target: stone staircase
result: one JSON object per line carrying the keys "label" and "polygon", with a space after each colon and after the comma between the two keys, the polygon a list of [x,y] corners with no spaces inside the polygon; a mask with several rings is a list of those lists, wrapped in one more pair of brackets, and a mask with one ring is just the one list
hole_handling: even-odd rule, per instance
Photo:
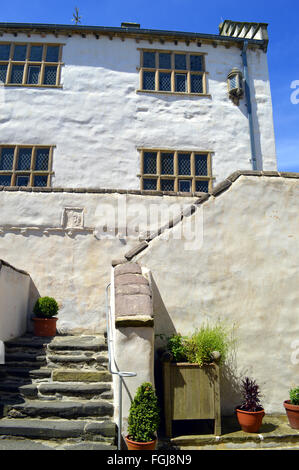
{"label": "stone staircase", "polygon": [[112,450],[116,449],[115,443],[116,427],[113,421],[113,399],[112,378],[107,369],[108,358],[107,347],[104,335],[82,336],[57,336],[53,338],[42,338],[29,335],[5,342],[5,365],[0,365],[0,444],[9,439],[12,448],[14,441],[26,448],[26,442],[37,445],[59,450],[70,450],[74,449],[93,450],[101,449]]}

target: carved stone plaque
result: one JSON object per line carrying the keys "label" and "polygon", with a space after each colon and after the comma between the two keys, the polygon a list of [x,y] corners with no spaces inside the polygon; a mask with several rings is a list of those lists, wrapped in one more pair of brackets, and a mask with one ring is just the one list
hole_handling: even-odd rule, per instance
{"label": "carved stone plaque", "polygon": [[63,227],[66,229],[79,229],[84,228],[84,209],[82,208],[70,208],[70,207],[64,209],[63,218]]}

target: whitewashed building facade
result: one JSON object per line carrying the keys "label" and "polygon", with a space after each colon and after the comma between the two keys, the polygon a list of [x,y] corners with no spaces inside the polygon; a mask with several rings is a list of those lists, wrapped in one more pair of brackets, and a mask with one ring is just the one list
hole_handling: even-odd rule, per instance
{"label": "whitewashed building facade", "polygon": [[[267,25],[251,23],[247,24],[225,21],[220,27],[220,35],[147,30],[142,29],[136,24],[123,24],[120,28],[29,24],[0,24],[0,74],[1,136],[0,185],[7,186],[82,188],[99,188],[187,192],[206,192],[236,169],[276,170],[276,160],[270,88],[266,53],[268,41]],[[242,87],[245,92],[247,83],[250,96],[244,93],[237,105],[233,103],[228,94],[228,74],[235,69],[239,70]],[[244,68],[244,56],[249,66]],[[247,51],[242,53],[246,41]]]}

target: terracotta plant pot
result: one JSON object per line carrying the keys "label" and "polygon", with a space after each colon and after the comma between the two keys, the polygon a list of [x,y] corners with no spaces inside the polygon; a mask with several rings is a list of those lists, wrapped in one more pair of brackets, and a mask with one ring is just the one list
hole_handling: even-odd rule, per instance
{"label": "terracotta plant pot", "polygon": [[291,428],[295,429],[299,429],[299,405],[295,405],[291,404],[290,400],[287,400],[283,402],[289,422]]}
{"label": "terracotta plant pot", "polygon": [[241,427],[244,432],[253,433],[257,433],[259,430],[262,424],[262,420],[265,415],[264,409],[259,410],[261,411],[252,412],[236,409],[237,418],[239,423]]}
{"label": "terracotta plant pot", "polygon": [[33,318],[34,324],[34,332],[35,336],[47,337],[51,337],[56,335],[56,325],[57,319],[56,317],[46,318],[39,318],[35,317],[37,318]]}
{"label": "terracotta plant pot", "polygon": [[138,450],[136,451],[145,450],[155,450],[156,446],[157,439],[147,442],[136,442],[131,440],[127,437],[125,438],[128,449],[129,450]]}

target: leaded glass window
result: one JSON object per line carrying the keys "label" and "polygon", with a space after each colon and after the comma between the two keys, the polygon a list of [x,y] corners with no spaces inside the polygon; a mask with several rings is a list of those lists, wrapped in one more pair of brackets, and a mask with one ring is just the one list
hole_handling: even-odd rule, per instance
{"label": "leaded glass window", "polygon": [[161,179],[161,190],[164,191],[174,191],[174,180],[172,179]]}
{"label": "leaded glass window", "polygon": [[174,151],[147,149],[140,149],[141,155],[141,189],[148,190],[186,192],[207,192],[212,189],[212,171],[211,156],[210,152],[182,151]]}
{"label": "leaded glass window", "polygon": [[174,174],[174,154],[167,154],[161,153],[161,174],[170,175]]}
{"label": "leaded glass window", "polygon": [[191,180],[179,180],[179,192],[192,192],[191,186],[192,188]]}
{"label": "leaded glass window", "polygon": [[8,171],[13,169],[14,153],[14,148],[2,148],[0,160],[0,171],[3,170]]}
{"label": "leaded glass window", "polygon": [[62,50],[62,45],[58,44],[38,44],[0,43],[0,85],[27,86],[41,86],[54,87],[59,86],[59,82],[62,63],[60,58]]}
{"label": "leaded glass window", "polygon": [[52,173],[51,172],[53,147],[35,146],[0,146],[0,186],[31,186],[46,187],[50,186],[50,178]]}
{"label": "leaded glass window", "polygon": [[205,62],[203,53],[181,53],[169,51],[157,50],[141,50],[141,65],[140,69],[141,79],[141,90],[165,93],[169,93],[206,95],[206,83]]}
{"label": "leaded glass window", "polygon": [[48,85],[56,85],[57,69],[57,67],[55,66],[46,66],[45,69],[44,75],[44,79],[43,84]]}
{"label": "leaded glass window", "polygon": [[191,156],[190,154],[178,154],[178,171],[179,175],[190,175],[191,173],[191,164],[190,160]]}
{"label": "leaded glass window", "polygon": [[145,152],[144,155],[144,174],[156,174],[157,172],[157,154],[154,152]]}
{"label": "leaded glass window", "polygon": [[17,169],[20,170],[30,170],[31,164],[32,148],[20,148],[18,154],[18,158]]}
{"label": "leaded glass window", "polygon": [[157,180],[155,179],[147,179],[147,178],[143,180],[143,189],[146,190],[156,190],[157,188]]}
{"label": "leaded glass window", "polygon": [[155,90],[155,72],[144,71],[143,74],[143,89],[146,90]]}

